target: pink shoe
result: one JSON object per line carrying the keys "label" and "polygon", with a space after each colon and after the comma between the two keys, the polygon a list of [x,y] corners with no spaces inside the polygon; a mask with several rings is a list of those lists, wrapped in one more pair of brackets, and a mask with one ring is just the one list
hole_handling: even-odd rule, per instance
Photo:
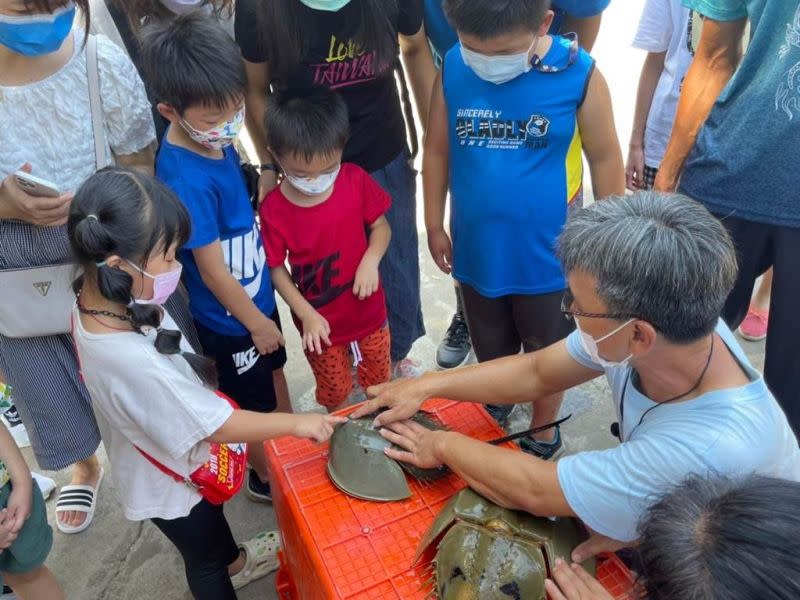
{"label": "pink shoe", "polygon": [[738,331],[743,338],[749,341],[760,341],[765,339],[767,335],[768,320],[769,310],[761,310],[751,306],[747,315],[740,327]]}

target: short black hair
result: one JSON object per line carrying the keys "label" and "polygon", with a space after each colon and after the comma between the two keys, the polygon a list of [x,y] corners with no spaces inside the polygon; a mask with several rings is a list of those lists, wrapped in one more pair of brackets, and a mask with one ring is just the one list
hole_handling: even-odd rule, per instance
{"label": "short black hair", "polygon": [[239,47],[213,16],[194,11],[171,20],[149,24],[142,31],[141,35],[143,68],[149,89],[157,101],[168,104],[181,113],[191,106],[205,106],[224,107],[229,101],[243,97],[247,82],[245,69]]}
{"label": "short black hair", "polygon": [[323,86],[307,86],[309,87],[279,91],[269,98],[265,119],[268,145],[273,153],[279,156],[293,155],[301,156],[310,161],[316,156],[326,156],[343,149],[349,137],[349,118],[346,104],[339,94]]}
{"label": "short black hair", "polygon": [[446,14],[454,28],[459,32],[476,36],[481,39],[486,39],[521,29],[528,29],[533,32],[540,26],[551,3],[550,0],[445,0],[444,5]]}
{"label": "short black hair", "polygon": [[752,475],[742,479],[717,476],[702,477],[695,474],[651,506],[640,523],[638,552],[641,556],[641,570],[647,590],[646,598],[653,600],[700,600],[717,599],[736,600],[800,598],[800,509],[800,483]]}

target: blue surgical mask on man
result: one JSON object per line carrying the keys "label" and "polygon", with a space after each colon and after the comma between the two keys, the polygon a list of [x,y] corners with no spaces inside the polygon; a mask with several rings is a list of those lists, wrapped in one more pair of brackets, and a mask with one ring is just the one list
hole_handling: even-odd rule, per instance
{"label": "blue surgical mask on man", "polygon": [[52,53],[58,50],[71,31],[76,11],[74,3],[70,1],[64,6],[51,13],[18,16],[0,15],[0,43],[15,53],[32,57],[40,56]]}
{"label": "blue surgical mask on man", "polygon": [[529,71],[533,68],[529,52],[534,49],[539,38],[537,36],[525,52],[508,55],[485,55],[461,46],[461,52],[464,63],[472,69],[478,77],[494,84],[500,85],[512,80]]}

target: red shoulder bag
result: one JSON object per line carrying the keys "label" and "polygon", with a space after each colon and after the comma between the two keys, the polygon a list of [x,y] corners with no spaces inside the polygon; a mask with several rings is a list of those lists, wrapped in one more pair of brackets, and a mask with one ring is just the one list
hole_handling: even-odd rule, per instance
{"label": "red shoulder bag", "polygon": [[[178,474],[162,464],[137,446],[135,447],[148,461],[165,474],[171,477],[177,482],[186,484],[199,492],[203,498],[213,505],[220,505],[231,499],[240,489],[243,483],[247,468],[247,444],[243,443],[236,444],[216,443],[211,443],[209,460],[195,471],[188,478]],[[218,391],[217,395],[229,402],[235,410],[239,408],[234,401]]]}

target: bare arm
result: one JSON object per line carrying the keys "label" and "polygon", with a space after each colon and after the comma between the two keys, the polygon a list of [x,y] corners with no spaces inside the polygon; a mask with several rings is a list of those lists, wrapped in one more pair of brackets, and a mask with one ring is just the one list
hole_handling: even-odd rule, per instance
{"label": "bare arm", "polygon": [[271,275],[273,287],[288,305],[293,313],[301,320],[311,313],[316,311],[304,297],[295,284],[286,266],[282,265],[271,269]]}
{"label": "bare arm", "polygon": [[332,433],[334,426],[347,420],[346,418],[311,413],[307,414],[264,413],[242,410],[235,410],[230,417],[219,429],[205,440],[214,443],[260,443],[266,440],[289,435],[304,438],[310,438],[320,443],[328,439]]}
{"label": "bare arm", "polygon": [[290,274],[285,265],[281,264],[279,267],[271,268],[271,274],[273,286],[302,324],[302,346],[304,350],[321,354],[324,349],[324,345],[331,346],[330,338],[331,328],[327,321],[304,297],[293,281]]}
{"label": "bare arm", "polygon": [[382,215],[369,226],[369,246],[362,259],[362,264],[366,259],[377,266],[384,256],[388,248],[391,238],[391,229],[388,221],[385,215]]}
{"label": "bare arm", "polygon": [[273,352],[285,343],[283,338],[274,322],[257,307],[242,285],[230,272],[226,266],[221,244],[218,240],[203,247],[194,249],[193,254],[203,282],[217,299],[251,334],[260,353],[265,354]]}
{"label": "bare arm", "polygon": [[11,481],[12,489],[5,508],[0,515],[0,549],[6,548],[12,543],[30,515],[32,503],[33,484],[30,470],[9,431],[4,426],[0,432],[0,458],[4,463]]}
{"label": "bare arm", "polygon": [[509,405],[533,401],[569,389],[598,377],[602,373],[582,366],[570,356],[564,340],[537,352],[509,357],[450,371],[432,372],[418,379],[423,385],[428,398],[438,397],[483,404]]}
{"label": "bare arm", "polygon": [[674,191],[677,187],[683,167],[701,128],[711,111],[718,97],[733,75],[741,57],[741,43],[746,24],[746,19],[729,22],[722,22],[705,18],[700,43],[685,79],[670,140],[656,180],[656,189],[663,191]]}
{"label": "bare arm", "polygon": [[258,158],[261,163],[273,162],[273,158],[267,148],[266,130],[264,120],[269,90],[269,71],[267,63],[255,63],[244,61],[248,81],[245,95],[246,117],[247,130],[253,143]]}
{"label": "bare arm", "polygon": [[437,397],[482,404],[508,405],[534,401],[571,388],[599,377],[602,373],[582,366],[572,358],[567,349],[565,340],[537,352],[509,357],[448,371],[430,372],[415,380],[402,380],[370,388],[367,392],[371,400],[355,412],[353,416],[362,416],[383,407],[392,408],[379,417],[378,423],[384,424],[408,418],[417,412],[425,400]]}
{"label": "bare arm", "polygon": [[643,174],[645,157],[644,152],[644,144],[646,125],[651,108],[654,94],[663,71],[666,52],[649,52],[645,60],[640,76],[637,94],[633,125],[629,147],[629,155],[626,167],[626,187],[632,191],[636,191],[644,186]]}
{"label": "bare arm", "polygon": [[[246,126],[260,164],[274,164],[275,160],[268,148],[265,118],[269,92],[270,76],[268,63],[253,63],[244,60],[248,83],[245,95],[246,117]],[[259,181],[259,200],[263,200],[267,193],[276,187],[278,182],[278,174],[265,168],[261,174]]]}
{"label": "bare arm", "polygon": [[426,227],[430,252],[438,267],[445,273],[450,273],[452,260],[452,245],[444,227],[445,208],[448,188],[449,152],[446,108],[443,91],[441,73],[436,78],[431,97],[429,123],[425,138],[422,173],[423,177],[424,209]]}
{"label": "bare arm", "polygon": [[4,463],[12,482],[15,488],[20,485],[31,485],[31,473],[21,453],[14,440],[7,429],[4,426],[0,431],[0,459]]}
{"label": "bare arm", "polygon": [[433,83],[436,77],[436,71],[431,51],[427,41],[424,25],[414,36],[399,36],[402,60],[409,77],[423,131],[427,131],[429,105]]}
{"label": "bare arm", "polygon": [[595,199],[601,199],[613,195],[625,194],[625,174],[623,160],[615,126],[609,90],[604,78],[599,70],[595,69],[590,80],[585,100],[578,112],[578,125],[583,143],[583,148],[589,164]]}
{"label": "bare arm", "polygon": [[542,460],[521,452],[489,445],[459,433],[445,432],[438,436],[435,447],[438,460],[449,467],[477,492],[503,507],[524,511],[541,516],[576,516],[564,497],[558,480],[556,463]]}
{"label": "bare arm", "polygon": [[564,33],[575,32],[578,36],[579,43],[587,52],[591,52],[599,34],[602,18],[602,14],[589,17],[581,18],[567,15],[561,28]]}
{"label": "bare arm", "polygon": [[125,167],[139,171],[148,175],[154,175],[154,164],[156,143],[155,142],[135,153],[127,155],[115,155],[116,162],[118,166]]}

